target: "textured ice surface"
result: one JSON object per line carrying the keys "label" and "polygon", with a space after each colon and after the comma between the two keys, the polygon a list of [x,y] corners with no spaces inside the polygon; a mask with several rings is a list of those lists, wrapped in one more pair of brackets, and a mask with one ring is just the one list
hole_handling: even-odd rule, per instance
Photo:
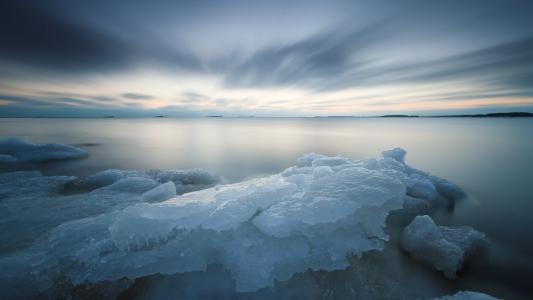
{"label": "textured ice surface", "polygon": [[[2,221],[16,223],[22,232],[27,228],[19,223],[29,220],[41,224],[44,231],[49,232],[32,247],[32,274],[40,274],[37,279],[40,283],[52,274],[62,274],[75,283],[115,280],[123,277],[136,278],[152,274],[171,274],[205,270],[209,264],[218,264],[232,273],[238,291],[251,291],[273,285],[275,280],[285,281],[295,273],[309,270],[338,270],[348,267],[348,256],[382,249],[389,236],[384,231],[386,217],[391,211],[401,209],[416,214],[424,212],[441,199],[452,202],[463,193],[452,183],[407,166],[404,161],[405,150],[394,149],[383,153],[382,159],[354,160],[342,157],[329,157],[313,153],[302,156],[295,166],[275,175],[232,184],[218,186],[173,197],[177,194],[214,185],[220,179],[216,176],[202,170],[182,171],[134,171],[106,170],[80,181],[70,177],[45,177],[36,172],[22,172],[2,174],[0,192],[9,194],[7,198],[12,211],[6,212]],[[65,184],[91,192],[66,196],[58,193]],[[30,208],[20,217],[21,207]],[[11,258],[10,263],[18,260]]]}
{"label": "textured ice surface", "polygon": [[110,185],[124,178],[129,178],[136,177],[150,179],[154,180],[160,183],[173,182],[176,190],[176,194],[181,194],[206,188],[211,187],[221,182],[221,178],[213,173],[201,169],[179,170],[159,170],[143,171],[125,170],[109,169],[92,175],[80,181],[77,185],[82,189],[91,190]]}
{"label": "textured ice surface", "polygon": [[412,216],[425,213],[442,202],[451,203],[463,195],[462,191],[451,183],[410,167],[404,163],[405,152],[401,148],[384,152],[381,159],[354,160],[338,156],[329,157],[314,153],[303,155],[294,166],[274,175],[233,184],[213,186],[221,182],[219,177],[203,170],[134,171],[106,170],[80,180],[70,176],[43,176],[37,171],[0,173],[0,225],[11,230],[0,231],[0,267],[11,271],[0,275],[0,287],[25,286],[34,281],[40,290],[55,283],[59,274],[75,284],[140,277],[153,274],[171,274],[206,270],[208,265],[217,264],[231,273],[238,291],[253,291],[290,278],[296,273],[308,270],[340,270],[349,266],[348,256],[383,249],[388,237],[384,230],[386,217],[393,211]]}
{"label": "textured ice surface", "polygon": [[88,153],[81,149],[72,146],[60,144],[35,144],[24,139],[13,137],[7,138],[0,138],[0,163],[32,162],[42,162],[54,160],[63,160],[87,157]]}
{"label": "textured ice surface", "polygon": [[417,216],[404,230],[401,241],[401,246],[415,258],[430,264],[434,266],[437,270],[441,271],[449,278],[456,278],[456,272],[460,270],[468,256],[480,249],[486,244],[485,235],[470,227],[465,226],[461,227],[453,227],[437,226],[427,214],[422,216]]}
{"label": "textured ice surface", "polygon": [[478,292],[466,291],[462,291],[450,296],[445,296],[434,299],[437,300],[497,300],[499,299],[486,294]]}
{"label": "textured ice surface", "polygon": [[158,202],[162,201],[167,200],[175,196],[176,196],[176,188],[175,184],[171,181],[169,181],[154,188],[144,193],[142,196],[143,201],[148,202]]}
{"label": "textured ice surface", "polygon": [[[24,171],[4,173],[0,173],[0,227],[10,229],[0,231],[0,241],[9,241],[0,243],[0,253],[13,250],[32,243],[38,236],[65,222],[109,212],[118,209],[122,209],[139,202],[157,202],[166,200],[175,196],[177,192],[200,190],[214,185],[221,181],[219,177],[209,172],[197,169],[191,170],[135,171],[108,170],[90,176],[86,179],[78,181],[76,177],[68,176],[43,176],[39,171]],[[67,194],[62,193],[66,187],[82,189],[83,193]]]}

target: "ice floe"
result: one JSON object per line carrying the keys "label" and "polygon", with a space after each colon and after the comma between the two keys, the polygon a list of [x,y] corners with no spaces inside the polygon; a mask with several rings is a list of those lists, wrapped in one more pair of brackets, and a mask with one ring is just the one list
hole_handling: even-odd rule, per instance
{"label": "ice floe", "polygon": [[404,230],[401,241],[402,248],[411,254],[414,258],[430,264],[436,269],[443,272],[447,278],[456,278],[456,272],[460,270],[469,256],[478,250],[484,248],[487,242],[483,234],[468,226],[454,227],[439,226],[434,223],[430,216],[425,215],[421,216],[417,216]]}
{"label": "ice floe", "polygon": [[36,144],[24,139],[15,137],[9,137],[7,138],[0,138],[0,163],[34,162],[43,162],[55,160],[61,160],[74,159],[86,157],[89,154],[84,150],[73,146],[53,143],[49,144]]}
{"label": "ice floe", "polygon": [[[0,187],[0,191],[14,191],[9,201],[15,202],[15,198],[23,199],[20,204],[41,206],[40,201],[58,201],[56,212],[42,211],[43,218],[57,212],[59,216],[68,216],[49,224],[59,225],[40,239],[39,251],[33,251],[36,263],[32,266],[32,273],[42,280],[51,274],[61,274],[68,277],[74,284],[124,278],[136,278],[153,274],[171,274],[206,270],[208,265],[217,264],[230,271],[235,280],[237,291],[253,291],[290,278],[293,274],[311,269],[328,271],[345,269],[349,264],[349,256],[382,249],[389,236],[384,230],[388,213],[400,209],[416,215],[434,207],[441,200],[452,203],[464,194],[455,184],[410,167],[404,163],[405,151],[398,148],[384,152],[381,159],[354,160],[342,157],[329,157],[313,153],[302,156],[294,166],[276,175],[203,189],[218,182],[218,177],[202,170],[182,171],[134,171],[106,170],[82,180],[68,177],[49,177],[34,173],[3,174],[7,187]],[[11,188],[27,178],[48,183],[51,191],[36,198],[37,191],[28,184],[20,188]],[[66,184],[90,192],[67,196],[58,194],[58,189]],[[201,190],[182,194],[195,189]]]}

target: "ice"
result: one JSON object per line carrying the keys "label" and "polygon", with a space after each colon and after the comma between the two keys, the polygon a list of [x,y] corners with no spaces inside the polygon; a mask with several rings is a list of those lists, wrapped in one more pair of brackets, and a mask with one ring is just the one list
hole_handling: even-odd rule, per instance
{"label": "ice", "polygon": [[7,138],[0,138],[0,163],[32,162],[44,162],[54,160],[63,160],[81,158],[85,157],[89,154],[84,150],[72,146],[52,143],[53,144],[36,144],[24,139],[13,137],[9,137]]}
{"label": "ice", "polygon": [[[85,179],[81,180],[71,176],[43,176],[39,171],[25,171],[0,173],[0,226],[11,229],[0,231],[0,241],[9,241],[9,243],[0,243],[0,253],[15,250],[30,244],[40,235],[65,222],[73,220],[97,215],[118,209],[122,209],[140,202],[154,202],[163,201],[175,196],[177,191],[196,190],[215,185],[221,179],[212,173],[198,169],[189,170],[137,171],[109,170],[92,175]],[[168,180],[174,180],[181,185],[177,187],[173,181]],[[72,192],[66,194],[67,189]]]}
{"label": "ice", "polygon": [[[407,166],[404,161],[405,150],[395,149],[384,153],[382,159],[354,160],[338,156],[329,157],[318,154],[307,154],[298,159],[297,165],[278,174],[231,184],[221,185],[173,197],[183,191],[212,185],[220,179],[206,171],[132,171],[110,170],[101,172],[78,182],[78,188],[90,190],[88,194],[65,196],[72,205],[89,217],[78,215],[69,222],[64,222],[47,234],[46,249],[42,261],[35,269],[46,274],[63,273],[74,283],[114,280],[125,277],[136,278],[153,274],[171,274],[206,270],[208,265],[219,264],[233,275],[238,291],[252,291],[273,285],[275,281],[287,281],[293,274],[309,270],[342,270],[349,266],[348,257],[382,249],[389,237],[384,230],[387,216],[393,211],[400,209],[416,214],[424,212],[430,207],[435,197],[446,198],[439,193],[438,185],[445,183],[454,188],[453,184]],[[416,198],[407,195],[415,179],[434,187],[431,193],[418,193]]]}
{"label": "ice", "polygon": [[433,299],[436,300],[499,300],[499,299],[483,293],[478,292],[466,291],[462,291],[450,296],[445,296]]}
{"label": "ice", "polygon": [[176,188],[175,184],[171,181],[169,181],[154,188],[146,192],[142,195],[143,200],[146,202],[158,202],[162,201],[167,200],[175,196],[176,196]]}
{"label": "ice", "polygon": [[221,182],[221,178],[218,176],[208,171],[200,169],[180,170],[153,170],[147,171],[125,170],[109,169],[92,175],[80,181],[77,185],[80,188],[86,190],[92,190],[110,185],[124,178],[128,178],[135,177],[151,179],[161,183],[165,183],[170,181],[174,183],[176,195],[211,187]]}
{"label": "ice", "polygon": [[303,155],[295,165],[278,174],[231,184],[217,185],[221,178],[203,170],[134,171],[128,170],[106,170],[80,180],[72,177],[44,176],[35,171],[0,174],[0,191],[4,195],[1,224],[12,228],[13,236],[1,238],[25,245],[29,251],[16,252],[20,246],[3,249],[19,258],[0,261],[0,267],[15,261],[32,261],[30,278],[38,283],[54,281],[53,274],[60,274],[75,284],[141,277],[154,274],[172,274],[206,270],[209,265],[216,264],[229,271],[235,281],[237,291],[254,291],[291,278],[294,274],[308,270],[343,270],[349,266],[349,258],[374,250],[382,250],[389,237],[385,230],[387,217],[393,212],[403,212],[415,216],[434,208],[436,198],[454,202],[462,191],[447,181],[410,167],[404,161],[405,151],[398,148],[384,153],[381,159],[355,160],[339,156],[329,157],[315,153]]}
{"label": "ice", "polygon": [[115,169],[108,169],[110,170],[105,170],[92,175],[81,181],[79,184],[80,187],[90,190],[110,185],[122,178],[127,176],[124,171],[119,170]]}
{"label": "ice", "polygon": [[401,209],[393,211],[389,214],[387,219],[387,223],[392,225],[397,226],[402,228],[408,224],[418,215],[423,215],[431,213],[433,210],[430,202],[426,200],[420,198],[416,198],[406,195]]}
{"label": "ice", "polygon": [[385,158],[391,158],[401,163],[404,163],[405,161],[405,157],[407,152],[404,149],[400,148],[393,148],[395,149],[387,150],[386,150],[382,152],[382,156]]}
{"label": "ice", "polygon": [[432,181],[428,178],[417,173],[414,173],[409,176],[409,184],[407,192],[409,196],[410,195],[417,198],[427,199],[431,201],[435,201],[439,195],[435,186]]}
{"label": "ice", "polygon": [[422,216],[417,216],[404,230],[401,241],[402,248],[411,254],[414,258],[430,264],[436,269],[443,272],[447,278],[455,278],[457,273],[463,266],[468,257],[485,246],[486,242],[485,235],[470,227],[465,226],[461,227],[453,227],[437,226],[428,214]]}

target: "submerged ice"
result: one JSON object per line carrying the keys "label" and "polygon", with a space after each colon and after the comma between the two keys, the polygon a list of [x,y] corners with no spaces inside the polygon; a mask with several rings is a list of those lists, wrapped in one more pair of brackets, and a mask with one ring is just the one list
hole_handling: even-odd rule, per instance
{"label": "submerged ice", "polygon": [[467,258],[475,252],[483,248],[486,244],[486,240],[483,234],[468,226],[456,227],[437,226],[427,214],[422,216],[417,216],[404,230],[401,241],[401,246],[414,257],[432,265],[438,270],[443,272],[447,278],[455,278],[457,273],[463,266]]}
{"label": "submerged ice", "polygon": [[70,178],[51,178],[55,186],[74,184],[80,188],[90,190],[88,194],[68,196],[88,207],[99,204],[103,199],[112,204],[90,216],[78,216],[58,226],[48,234],[33,256],[39,257],[31,268],[38,281],[52,274],[64,274],[74,283],[114,280],[125,277],[136,278],[153,274],[171,274],[205,270],[209,264],[217,264],[230,271],[235,280],[237,291],[253,291],[290,278],[293,274],[311,269],[328,271],[346,269],[349,256],[382,249],[389,237],[384,230],[386,219],[390,212],[400,209],[416,214],[418,210],[431,208],[442,204],[451,205],[464,194],[459,188],[447,181],[410,167],[404,163],[405,151],[398,148],[384,152],[381,159],[354,160],[342,157],[329,157],[313,153],[302,156],[294,167],[289,168],[279,174],[233,184],[221,185],[175,196],[194,187],[203,188],[213,184],[213,178],[199,171],[186,173],[162,171],[149,173],[132,171],[107,170],[80,181]]}
{"label": "submerged ice", "polygon": [[22,162],[43,162],[55,160],[63,160],[81,158],[85,157],[89,154],[84,150],[73,146],[53,143],[49,144],[36,144],[21,138],[9,137],[7,138],[0,138],[0,164],[10,164]]}

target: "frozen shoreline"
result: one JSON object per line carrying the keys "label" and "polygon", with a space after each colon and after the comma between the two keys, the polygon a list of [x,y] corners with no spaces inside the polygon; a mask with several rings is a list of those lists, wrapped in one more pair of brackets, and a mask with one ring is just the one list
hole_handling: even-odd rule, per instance
{"label": "frozen shoreline", "polygon": [[[97,282],[104,280],[117,280],[123,277],[136,278],[158,273],[169,274],[206,270],[210,264],[220,264],[230,271],[236,282],[236,291],[253,291],[290,278],[295,274],[309,270],[342,270],[349,266],[349,255],[359,255],[372,250],[382,250],[389,237],[384,230],[387,216],[392,212],[408,221],[417,215],[452,206],[465,194],[456,186],[445,180],[415,169],[405,164],[405,151],[398,148],[384,152],[381,159],[353,160],[342,157],[329,157],[317,154],[308,154],[301,157],[297,165],[275,175],[233,184],[208,187],[221,182],[216,176],[202,170],[184,171],[152,171],[148,172],[107,170],[82,179],[71,177],[43,176],[37,172],[0,173],[0,183],[9,189],[13,200],[18,201],[20,191],[31,202],[44,196],[70,202],[72,213],[84,206],[82,215],[62,219],[56,215],[50,226],[63,223],[22,251],[13,253],[0,261],[2,265],[19,268],[29,259],[34,262],[32,276],[22,268],[2,277],[2,284],[25,280],[36,280],[37,286],[51,280],[50,274],[64,274],[74,283]],[[60,195],[66,185],[75,186],[81,192],[69,196]],[[45,213],[43,222],[47,222]]]}

